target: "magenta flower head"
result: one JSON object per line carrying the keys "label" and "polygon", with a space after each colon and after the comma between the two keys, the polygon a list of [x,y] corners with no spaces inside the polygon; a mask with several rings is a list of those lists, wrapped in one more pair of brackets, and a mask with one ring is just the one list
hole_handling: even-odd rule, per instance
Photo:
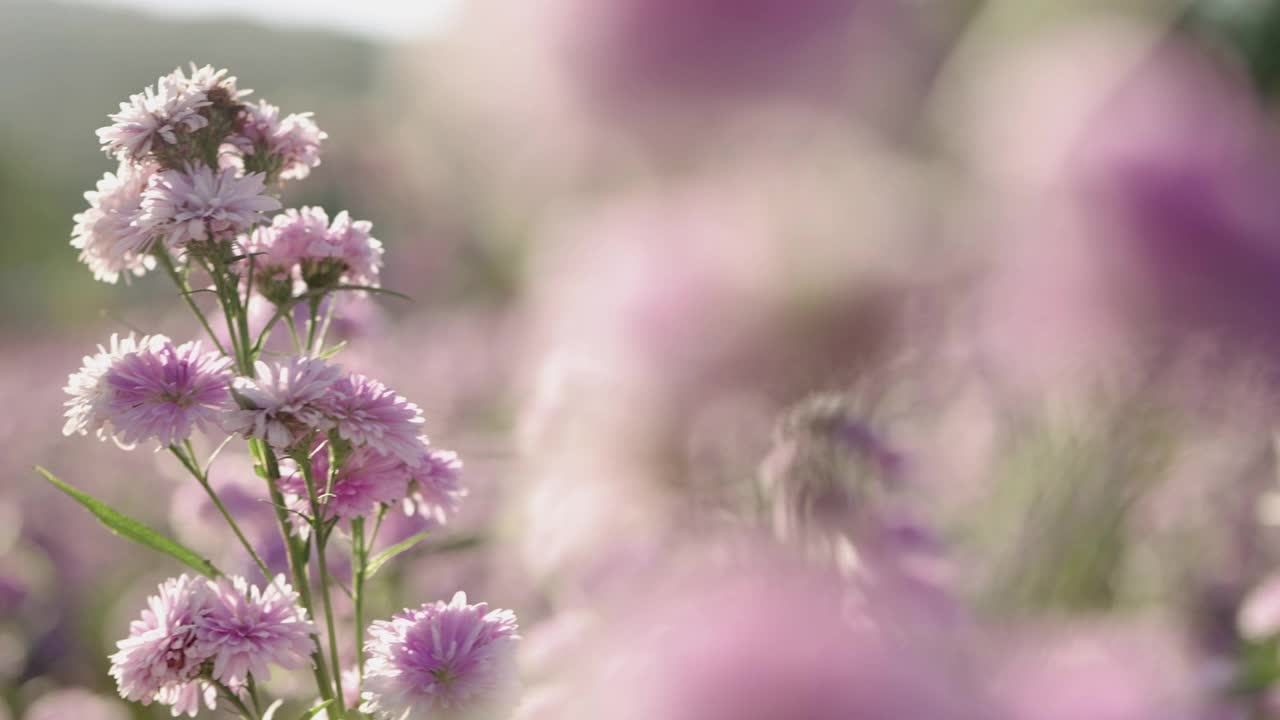
{"label": "magenta flower head", "polygon": [[[372,515],[382,505],[389,505],[405,497],[410,483],[410,470],[399,458],[378,453],[367,447],[358,447],[349,453],[334,477],[329,496],[321,501],[326,509],[324,516],[348,518],[362,517]],[[305,511],[315,515],[318,510],[309,507],[306,500],[308,493],[303,475],[292,460],[283,463],[280,485],[283,491],[294,496]],[[322,485],[329,472],[330,460],[327,448],[322,448],[312,456],[313,477]],[[317,492],[323,492],[323,488],[317,488]]]}
{"label": "magenta flower head", "polygon": [[140,618],[129,625],[129,637],[117,643],[118,651],[111,656],[110,675],[116,679],[120,694],[124,699],[148,705],[154,702],[171,705],[175,715],[185,712],[193,716],[198,708],[201,691],[196,680],[202,665],[211,656],[197,637],[198,627],[210,611],[213,599],[207,581],[183,575],[160,584],[158,594],[148,597],[148,606]]}
{"label": "magenta flower head", "polygon": [[311,637],[316,629],[298,603],[298,595],[280,574],[264,589],[251,585],[242,577],[222,578],[211,584],[212,594],[208,612],[200,622],[196,633],[201,653],[213,659],[212,677],[231,686],[242,684],[251,673],[256,681],[269,678],[269,665],[274,664],[286,669],[296,669],[306,665],[313,648]]}
{"label": "magenta flower head", "polygon": [[273,175],[287,180],[306,178],[312,169],[320,164],[320,145],[328,136],[312,121],[312,113],[291,114],[282,118],[279,108],[264,101],[246,105],[241,112],[242,128],[239,134],[231,138],[229,142],[246,155],[246,163],[255,168],[270,167]]}
{"label": "magenta flower head", "polygon": [[229,367],[230,361],[214,352],[203,352],[198,341],[176,346],[166,340],[154,347],[126,354],[115,361],[104,377],[106,388],[106,410],[118,440],[126,445],[135,445],[143,440],[154,439],[163,447],[186,440],[196,428],[202,430],[219,425],[223,414],[234,407],[229,390],[232,377]]}
{"label": "magenta flower head", "polygon": [[263,439],[276,448],[289,448],[306,439],[312,432],[327,430],[332,424],[326,414],[327,400],[342,377],[340,369],[319,358],[296,357],[282,363],[256,362],[256,378],[236,378],[233,387],[245,409],[229,413],[225,430],[239,432],[247,437]]}
{"label": "magenta flower head", "polygon": [[465,593],[458,592],[449,604],[439,602],[408,610],[389,621],[374,622],[369,630],[362,711],[385,720],[501,720],[513,710],[519,687],[515,658],[517,627],[515,615],[507,610],[489,610],[487,604],[468,605]]}
{"label": "magenta flower head", "polygon": [[145,336],[138,338],[129,333],[125,338],[114,334],[106,346],[97,346],[97,355],[86,355],[79,371],[69,376],[65,390],[72,397],[67,402],[67,424],[63,425],[63,434],[87,434],[90,429],[94,430],[100,440],[116,436],[111,425],[109,385],[106,381],[106,375],[122,357],[142,350],[149,351],[169,343],[169,338],[162,336]]}
{"label": "magenta flower head", "polygon": [[428,449],[420,466],[413,471],[411,490],[405,502],[406,513],[416,514],[442,525],[456,513],[467,492],[461,485],[462,461],[455,452],[441,449]]}
{"label": "magenta flower head", "polygon": [[154,175],[144,196],[140,224],[153,238],[160,237],[169,249],[179,249],[194,241],[204,241],[228,238],[267,220],[265,213],[280,209],[280,202],[265,194],[264,177],[260,173],[239,177],[234,167],[214,170],[204,166],[187,166],[185,171],[167,170]]}
{"label": "magenta flower head", "polygon": [[420,408],[388,388],[380,382],[363,375],[353,373],[336,382],[328,407],[339,436],[356,447],[367,446],[379,453],[396,457],[411,467],[418,467],[425,459],[424,451],[425,445],[420,433],[420,427],[424,422]]}
{"label": "magenta flower head", "polygon": [[114,284],[123,275],[127,283],[130,276],[139,276],[155,266],[155,259],[146,252],[151,238],[139,225],[142,209],[142,198],[152,173],[151,168],[122,162],[116,174],[108,173],[98,182],[96,191],[84,193],[90,205],[87,210],[74,216],[75,225],[71,245],[80,250],[79,258],[94,274],[95,279]]}

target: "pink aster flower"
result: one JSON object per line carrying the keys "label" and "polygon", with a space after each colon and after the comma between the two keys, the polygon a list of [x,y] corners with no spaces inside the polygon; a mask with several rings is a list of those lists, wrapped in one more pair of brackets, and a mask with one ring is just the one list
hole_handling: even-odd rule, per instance
{"label": "pink aster flower", "polygon": [[114,284],[122,274],[128,282],[130,275],[140,276],[155,265],[155,259],[147,253],[150,237],[138,224],[142,210],[142,198],[152,173],[151,168],[122,162],[116,174],[106,173],[98,183],[96,191],[84,193],[90,205],[87,210],[74,216],[75,225],[71,245],[81,251],[79,257],[93,272],[96,279]]}
{"label": "pink aster flower", "polygon": [[212,677],[230,685],[242,684],[250,674],[259,681],[269,678],[269,665],[274,664],[286,669],[294,669],[307,665],[313,646],[311,637],[316,629],[298,603],[298,595],[280,574],[264,589],[251,585],[242,577],[222,578],[211,584],[212,596],[208,614],[198,624],[197,637],[201,652],[213,658]]}
{"label": "pink aster flower", "polygon": [[377,286],[379,282],[379,274],[382,262],[383,248],[381,242],[371,236],[371,222],[360,220],[352,220],[346,211],[342,211],[336,216],[330,229],[331,242],[337,249],[336,255],[344,264],[343,281],[355,285]]}
{"label": "pink aster flower", "polygon": [[239,134],[229,141],[243,153],[268,157],[279,163],[279,177],[286,179],[301,179],[307,177],[312,169],[320,164],[320,145],[328,136],[312,121],[312,113],[293,114],[281,117],[279,108],[264,101],[255,104],[246,105],[242,111],[243,126]]}
{"label": "pink aster flower", "polygon": [[424,421],[420,408],[388,388],[380,382],[363,375],[352,373],[335,383],[332,395],[327,404],[329,414],[333,418],[338,435],[356,447],[366,446],[381,454],[394,456],[415,469],[424,461],[424,441],[420,434],[420,427]]}
{"label": "pink aster flower", "polygon": [[[329,497],[321,500],[326,508],[325,515],[346,518],[364,517],[373,514],[379,506],[393,503],[405,497],[410,479],[410,470],[402,461],[393,456],[380,454],[367,447],[358,447],[351,451],[334,477]],[[293,496],[303,509],[314,514],[306,499],[308,494],[303,473],[290,461],[280,483],[282,490]],[[328,476],[330,463],[328,449],[322,449],[312,455],[312,464],[317,494],[323,493]]]}
{"label": "pink aster flower", "polygon": [[178,133],[195,131],[207,126],[208,121],[200,111],[211,104],[204,93],[187,83],[180,72],[159,78],[157,85],[147,87],[143,93],[132,95],[128,102],[120,103],[120,110],[110,116],[113,124],[96,131],[105,152],[124,161],[137,161],[146,156],[157,143],[178,144]]}
{"label": "pink aster flower", "polygon": [[458,592],[449,604],[439,602],[408,610],[389,621],[374,622],[369,629],[362,710],[379,718],[399,720],[465,720],[503,717],[513,709],[519,687],[514,654],[518,628],[514,614],[505,610],[489,610],[485,603],[468,605],[465,593]]}
{"label": "pink aster flower", "polygon": [[201,689],[194,686],[202,664],[211,656],[197,638],[197,628],[210,611],[212,597],[207,581],[185,575],[168,580],[159,586],[158,594],[148,598],[148,606],[139,619],[130,624],[128,638],[117,642],[118,651],[111,656],[110,675],[116,679],[120,694],[124,699],[148,705],[156,701],[173,706],[175,715],[182,711],[194,716]]}
{"label": "pink aster flower", "polygon": [[229,367],[230,361],[214,352],[203,352],[199,342],[190,342],[176,347],[168,340],[156,346],[123,355],[114,362],[103,378],[106,388],[106,412],[120,442],[130,445],[152,438],[164,447],[187,439],[195,429],[203,430],[217,425],[222,414],[234,408],[229,390],[232,377]]}
{"label": "pink aster flower", "polygon": [[115,435],[111,430],[109,405],[110,389],[105,380],[107,374],[116,363],[126,355],[145,350],[150,351],[169,343],[169,339],[161,335],[137,337],[132,334],[122,337],[114,333],[106,346],[99,345],[97,354],[85,356],[80,370],[70,375],[64,391],[73,397],[64,404],[68,407],[64,415],[67,419],[63,429],[64,435],[78,434],[85,435],[91,428],[102,441]]}
{"label": "pink aster flower", "polygon": [[319,358],[296,357],[282,363],[256,362],[256,379],[236,378],[233,387],[248,408],[228,414],[225,428],[232,432],[239,432],[248,437],[263,439],[277,448],[290,448],[316,430],[328,430],[332,424],[326,414],[327,398],[334,391],[342,377],[340,369]]}
{"label": "pink aster flower", "polygon": [[168,76],[184,86],[190,91],[200,92],[211,99],[225,93],[226,99],[232,102],[237,102],[242,98],[252,93],[252,90],[238,90],[236,83],[238,78],[228,75],[227,69],[216,69],[209,64],[198,68],[194,62],[189,65],[191,74],[189,79],[180,67]]}
{"label": "pink aster flower", "polygon": [[258,254],[258,266],[265,272],[285,273],[291,276],[307,257],[327,257],[333,254],[328,232],[329,218],[322,207],[303,207],[299,209],[289,209],[274,217],[271,225],[255,229],[244,242],[247,252]]}
{"label": "pink aster flower", "polygon": [[185,172],[172,170],[160,172],[153,176],[143,198],[143,211],[139,222],[150,235],[162,237],[169,249],[181,248],[189,242],[216,239],[245,231],[267,219],[264,213],[280,209],[280,202],[266,194],[262,174],[252,174],[238,178],[235,169],[227,168],[216,171],[204,166],[188,166]]}
{"label": "pink aster flower", "polygon": [[456,452],[447,450],[431,449],[426,451],[424,460],[413,473],[413,485],[404,506],[408,514],[416,514],[440,524],[445,524],[457,511],[468,491],[459,484],[463,465]]}

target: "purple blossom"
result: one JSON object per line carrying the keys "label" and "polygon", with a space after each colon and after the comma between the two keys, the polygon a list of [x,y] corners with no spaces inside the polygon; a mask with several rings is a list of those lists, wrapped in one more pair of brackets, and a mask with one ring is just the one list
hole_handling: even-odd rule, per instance
{"label": "purple blossom", "polygon": [[152,173],[149,167],[122,163],[115,174],[107,173],[97,184],[97,190],[84,193],[91,207],[73,217],[75,223],[71,245],[81,251],[79,257],[93,272],[95,279],[114,284],[122,274],[127,282],[131,275],[139,276],[155,266],[155,259],[147,253],[150,237],[138,224],[142,211],[142,198]]}
{"label": "purple blossom", "polygon": [[358,447],[367,446],[380,453],[394,456],[412,467],[418,467],[424,460],[425,442],[420,434],[420,427],[424,421],[419,407],[394,392],[378,381],[363,375],[353,373],[336,382],[328,407],[340,437]]}
{"label": "purple blossom", "polygon": [[169,248],[178,249],[193,241],[215,240],[249,230],[253,226],[266,221],[265,213],[280,209],[280,202],[265,194],[263,174],[252,174],[238,178],[236,169],[226,168],[216,171],[204,166],[188,166],[185,171],[167,170],[154,175],[144,196],[140,224],[152,237],[161,237]]}
{"label": "purple blossom", "polygon": [[445,524],[457,511],[467,492],[460,482],[463,465],[456,452],[439,449],[428,449],[421,465],[413,473],[411,490],[405,502],[406,513],[416,514],[440,524]]}
{"label": "purple blossom", "polygon": [[294,357],[283,363],[256,362],[256,379],[238,378],[234,381],[234,391],[247,404],[248,408],[228,414],[226,430],[262,439],[278,448],[289,448],[302,441],[312,432],[326,430],[333,424],[327,416],[327,399],[335,390],[341,378],[341,369],[318,358]]}
{"label": "purple blossom", "polygon": [[332,254],[328,233],[329,218],[322,207],[303,207],[299,209],[289,209],[276,216],[270,226],[256,228],[244,242],[246,251],[257,254],[259,266],[264,273],[282,273],[291,277],[304,259],[310,256],[327,256]]}
{"label": "purple blossom", "polygon": [[192,132],[207,126],[208,121],[200,111],[211,104],[205,93],[187,83],[180,70],[160,78],[156,86],[148,86],[143,93],[132,95],[128,101],[120,104],[120,110],[110,116],[113,124],[98,130],[97,134],[105,152],[124,161],[137,161],[146,156],[158,142],[178,144],[178,131]]}
{"label": "purple blossom", "polygon": [[258,681],[269,678],[269,663],[288,669],[295,669],[306,665],[313,647],[311,637],[316,629],[298,603],[298,595],[279,574],[265,590],[252,586],[242,577],[223,578],[212,584],[212,599],[208,613],[199,624],[197,635],[202,653],[213,658],[212,677],[230,685],[242,684],[250,674]]}
{"label": "purple blossom", "polygon": [[259,254],[261,265],[268,274],[288,276],[295,284],[304,282],[312,287],[326,287],[340,282],[355,285],[378,286],[383,250],[381,242],[370,235],[371,225],[368,221],[353,221],[345,210],[338,214],[330,225],[326,212],[317,206],[286,210],[275,218],[270,227],[256,229],[244,242],[247,251]]}
{"label": "purple blossom", "polygon": [[334,218],[330,231],[331,242],[337,247],[336,257],[342,260],[344,267],[343,279],[350,284],[358,285],[377,286],[379,282],[379,273],[382,261],[383,250],[381,242],[371,236],[372,223],[362,220],[352,220],[346,211],[342,211]]}
{"label": "purple blossom", "polygon": [[401,720],[459,720],[473,718],[501,718],[513,708],[518,690],[514,648],[518,639],[516,618],[509,610],[489,610],[485,603],[468,605],[465,593],[458,592],[449,604],[439,602],[408,610],[389,621],[374,622],[369,629],[362,710],[379,718]]}
{"label": "purple blossom", "polygon": [[68,383],[64,390],[73,397],[64,404],[68,407],[64,415],[67,419],[63,429],[64,435],[78,434],[84,435],[91,429],[95,430],[98,437],[103,440],[114,436],[111,427],[109,406],[111,390],[105,380],[108,373],[119,360],[127,355],[141,351],[151,351],[169,343],[169,339],[162,335],[135,337],[132,333],[124,337],[113,334],[106,346],[99,345],[98,353],[84,357],[81,369],[69,376]]}
{"label": "purple blossom", "polygon": [[177,347],[167,340],[153,348],[125,354],[113,363],[104,378],[106,389],[106,410],[119,440],[129,446],[153,438],[162,446],[172,445],[188,438],[195,429],[203,430],[218,425],[222,415],[233,408],[229,391],[232,375],[229,369],[230,361],[214,352],[202,352],[200,342],[190,342]]}
{"label": "purple blossom", "polygon": [[193,716],[198,706],[199,692],[195,681],[203,664],[210,656],[204,645],[197,640],[198,626],[209,612],[212,596],[207,581],[183,575],[160,584],[157,594],[148,598],[148,606],[140,618],[129,625],[129,637],[117,643],[118,651],[111,656],[110,675],[116,679],[121,697],[147,705],[155,701],[174,706],[175,715],[184,711]]}
{"label": "purple blossom", "polygon": [[[373,514],[379,506],[390,504],[405,497],[410,480],[410,470],[399,458],[378,453],[367,447],[359,447],[350,452],[335,475],[327,499],[320,500],[327,510],[325,515],[346,518],[364,517]],[[302,509],[315,513],[316,509],[309,507],[304,476],[291,460],[286,465],[280,484],[282,490],[294,496]],[[324,448],[313,454],[312,464],[317,494],[323,493],[330,467],[329,452]]]}
{"label": "purple blossom", "polygon": [[264,101],[246,105],[241,114],[243,126],[239,134],[229,141],[245,154],[266,156],[280,163],[279,177],[283,179],[302,179],[309,176],[311,169],[320,165],[320,145],[328,136],[312,121],[312,113],[291,114],[282,118],[279,108]]}

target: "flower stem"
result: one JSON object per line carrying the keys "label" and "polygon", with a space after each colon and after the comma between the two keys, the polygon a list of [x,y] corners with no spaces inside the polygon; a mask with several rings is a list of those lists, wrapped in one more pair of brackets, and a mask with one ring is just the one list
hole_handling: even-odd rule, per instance
{"label": "flower stem", "polygon": [[211,340],[222,355],[230,356],[215,334],[206,317],[192,298],[192,290],[188,282],[177,270],[169,253],[161,244],[157,244],[155,254],[179,290],[185,301],[205,330]]}
{"label": "flower stem", "polygon": [[301,467],[308,494],[308,498],[313,516],[312,529],[315,540],[317,560],[320,577],[320,589],[329,640],[330,659],[334,674],[334,682],[336,713],[338,720],[343,720],[346,716],[346,708],[340,678],[341,668],[337,648],[338,641],[330,593],[330,577],[328,571],[326,555],[327,538],[332,528],[325,528],[326,520],[322,514],[315,487],[313,467],[310,456],[304,455],[298,459],[298,465]]}
{"label": "flower stem", "polygon": [[233,518],[209,483],[207,475],[201,470],[195,460],[195,454],[189,440],[185,440],[185,450],[175,445],[170,445],[170,450],[202,487],[213,502],[237,538],[248,553],[268,583],[272,581],[272,576],[266,565],[253,548]]}

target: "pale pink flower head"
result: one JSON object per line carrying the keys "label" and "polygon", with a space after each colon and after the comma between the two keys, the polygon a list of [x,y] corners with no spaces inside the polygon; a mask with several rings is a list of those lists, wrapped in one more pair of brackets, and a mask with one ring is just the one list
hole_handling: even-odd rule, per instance
{"label": "pale pink flower head", "polygon": [[190,342],[176,347],[168,340],[154,347],[126,354],[114,362],[104,377],[106,388],[106,410],[118,440],[129,446],[152,438],[163,447],[188,439],[192,432],[218,426],[224,414],[234,408],[229,390],[232,377],[229,360],[215,352],[204,352],[199,342]]}
{"label": "pale pink flower head", "polygon": [[200,112],[211,104],[204,92],[191,86],[179,72],[160,78],[156,86],[148,86],[143,93],[132,95],[128,101],[121,103],[119,111],[111,115],[112,124],[96,131],[105,152],[124,161],[138,161],[144,158],[160,144],[175,145],[181,141],[179,135],[196,131],[207,126],[209,121]]}
{"label": "pale pink flower head", "polygon": [[161,237],[169,249],[179,249],[191,242],[229,238],[267,220],[265,213],[281,209],[279,201],[265,194],[264,178],[260,173],[238,177],[236,169],[228,168],[214,170],[204,166],[188,166],[185,171],[169,170],[154,175],[144,196],[140,224],[152,237]]}
{"label": "pale pink flower head", "polygon": [[208,613],[198,625],[197,638],[202,652],[213,659],[212,677],[232,686],[243,683],[251,673],[258,682],[269,678],[269,665],[274,664],[286,669],[296,669],[306,665],[313,648],[311,637],[316,628],[298,603],[298,595],[280,574],[264,589],[251,585],[242,577],[221,578],[211,585],[212,595]]}
{"label": "pale pink flower head", "polygon": [[386,720],[501,720],[513,710],[519,688],[515,658],[518,637],[516,618],[509,610],[490,610],[485,603],[468,605],[465,593],[458,592],[449,604],[439,602],[401,613],[389,621],[374,622],[369,628],[362,711]]}
{"label": "pale pink flower head", "polygon": [[112,436],[109,405],[111,395],[110,388],[105,379],[112,367],[124,356],[140,351],[151,351],[169,343],[169,339],[161,335],[137,337],[132,333],[126,336],[112,335],[107,345],[99,345],[97,354],[85,356],[80,370],[70,375],[65,390],[71,397],[66,403],[64,435],[85,434],[92,429],[102,441]]}
{"label": "pale pink flower head", "polygon": [[257,169],[267,170],[270,176],[285,179],[302,179],[309,176],[311,169],[320,165],[320,145],[328,136],[312,121],[312,113],[292,114],[282,117],[279,108],[264,101],[246,105],[241,112],[242,127],[239,133],[229,141],[247,157],[245,163]]}
{"label": "pale pink flower head", "polygon": [[420,434],[424,420],[419,407],[372,378],[352,372],[335,383],[327,406],[339,436],[356,447],[366,446],[381,454],[393,456],[415,469],[424,461],[424,441]]}
{"label": "pale pink flower head", "polygon": [[237,86],[237,78],[229,75],[227,69],[215,69],[211,64],[197,67],[193,61],[189,66],[191,75],[187,77],[181,68],[177,68],[169,77],[184,85],[188,90],[204,94],[213,102],[237,102],[254,91],[251,90],[240,90]]}
{"label": "pale pink flower head", "polygon": [[335,249],[333,256],[342,262],[341,280],[353,285],[378,286],[383,250],[381,242],[371,236],[372,225],[369,221],[353,220],[346,211],[342,211],[334,218],[330,231],[330,243]]}
{"label": "pale pink flower head", "polygon": [[440,449],[428,449],[422,462],[412,475],[413,483],[404,507],[408,514],[416,514],[442,525],[446,523],[456,513],[467,494],[466,489],[461,486],[461,475],[463,464],[456,452]]}
{"label": "pale pink flower head", "polygon": [[115,175],[109,172],[97,183],[97,190],[84,193],[90,205],[87,210],[74,216],[75,225],[71,245],[80,250],[79,259],[87,265],[94,274],[95,279],[114,284],[123,275],[127,283],[131,275],[140,276],[155,266],[155,259],[147,253],[150,237],[139,225],[142,209],[142,198],[152,173],[149,167],[122,162]]}
{"label": "pale pink flower head", "polygon": [[199,688],[193,687],[203,664],[210,656],[197,637],[198,628],[210,611],[212,596],[207,581],[184,574],[160,584],[157,595],[150,596],[140,619],[130,623],[129,637],[117,643],[118,651],[111,656],[110,675],[116,679],[120,694],[124,699],[148,705],[155,701],[174,706],[175,715],[185,711],[194,716],[196,708],[191,696],[199,697]]}
{"label": "pale pink flower head", "polygon": [[[392,504],[406,496],[410,480],[410,469],[397,457],[378,453],[367,447],[358,447],[351,450],[334,476],[328,497],[320,499],[326,517],[356,518],[372,515],[380,506]],[[304,475],[292,460],[285,463],[280,484],[282,490],[294,497],[301,510],[316,515],[319,509],[309,507]],[[328,448],[323,446],[312,454],[313,476],[317,482],[316,494],[323,494],[328,478],[330,463]]]}
{"label": "pale pink flower head", "polygon": [[291,448],[315,432],[327,430],[332,424],[327,416],[328,396],[334,392],[342,376],[340,369],[319,358],[295,357],[283,362],[256,362],[256,378],[236,378],[232,387],[245,408],[228,414],[226,430],[241,433],[247,437],[263,439],[278,449]]}
{"label": "pale pink flower head", "polygon": [[246,251],[257,254],[258,267],[266,274],[284,274],[293,277],[304,259],[315,256],[327,257],[333,254],[328,235],[329,218],[323,208],[306,206],[299,209],[290,208],[274,217],[271,225],[255,229],[244,242]]}

